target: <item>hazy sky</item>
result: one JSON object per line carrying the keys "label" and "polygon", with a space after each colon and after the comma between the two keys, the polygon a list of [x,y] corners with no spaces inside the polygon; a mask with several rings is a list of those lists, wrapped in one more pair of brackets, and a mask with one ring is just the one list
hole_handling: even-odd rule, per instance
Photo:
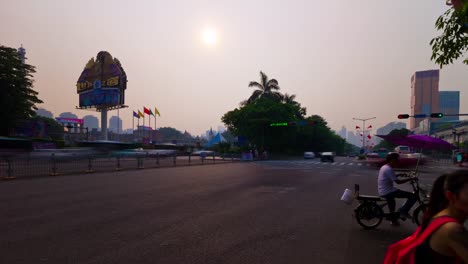
{"label": "hazy sky", "polygon": [[[362,123],[352,121],[353,117],[364,118],[377,116],[370,124],[379,127],[396,120],[397,113],[410,113],[410,78],[414,71],[439,68],[430,60],[431,52],[429,42],[436,34],[433,23],[447,8],[444,0],[380,1],[371,0],[339,1],[294,0],[178,1],[140,0],[136,1],[64,0],[1,0],[0,19],[0,45],[18,48],[22,43],[27,52],[27,62],[37,67],[35,87],[44,103],[40,105],[57,115],[63,112],[71,111],[82,117],[92,112],[74,109],[79,104],[75,84],[87,61],[101,50],[106,50],[119,59],[128,76],[126,104],[130,107],[120,111],[124,129],[132,126],[132,110],[156,106],[161,113],[157,126],[169,126],[196,134],[201,134],[211,127],[216,128],[222,124],[221,117],[224,113],[237,107],[240,101],[247,99],[253,90],[247,86],[250,80],[259,80],[259,71],[263,70],[271,78],[278,79],[282,93],[297,94],[296,98],[307,110],[307,115],[318,114],[325,118],[332,129],[338,130],[344,124],[349,130]],[[461,90],[461,113],[468,113],[468,68],[459,61],[441,71],[439,90]],[[203,40],[207,27],[216,32],[218,40],[214,45]],[[110,112],[109,117],[117,113]]]}

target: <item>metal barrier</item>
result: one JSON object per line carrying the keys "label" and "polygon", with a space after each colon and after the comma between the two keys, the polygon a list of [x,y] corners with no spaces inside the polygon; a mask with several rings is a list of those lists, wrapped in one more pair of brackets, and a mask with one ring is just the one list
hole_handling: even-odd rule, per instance
{"label": "metal barrier", "polygon": [[[70,153],[56,152],[58,153],[39,153],[42,155],[33,155],[29,154],[12,156],[0,156],[0,179],[5,180],[10,180],[18,178],[28,178],[40,176],[53,176],[99,172],[106,172],[141,169],[145,169],[145,162],[148,167],[158,168],[165,167],[186,166],[229,163],[240,161],[240,156],[236,156],[232,154],[230,159],[226,159],[227,156],[214,153],[211,158],[212,162],[205,162],[205,159],[210,158],[200,154],[199,159],[190,153],[187,155],[177,155],[176,153],[167,155],[159,154],[153,154],[146,152],[131,154],[98,154],[80,153],[76,154]],[[149,166],[149,164],[155,164],[155,166]]]}

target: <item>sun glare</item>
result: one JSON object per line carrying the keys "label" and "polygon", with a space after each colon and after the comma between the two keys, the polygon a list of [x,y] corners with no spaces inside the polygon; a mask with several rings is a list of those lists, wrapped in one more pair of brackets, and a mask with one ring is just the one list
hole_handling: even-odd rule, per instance
{"label": "sun glare", "polygon": [[203,31],[202,36],[203,42],[208,45],[215,45],[218,41],[218,37],[217,33],[214,29],[210,28],[208,28]]}

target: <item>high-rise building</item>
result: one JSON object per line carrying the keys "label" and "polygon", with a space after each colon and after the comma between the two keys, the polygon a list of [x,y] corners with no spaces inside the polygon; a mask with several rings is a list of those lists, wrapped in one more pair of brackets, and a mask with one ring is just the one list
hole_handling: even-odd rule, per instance
{"label": "high-rise building", "polygon": [[19,57],[21,61],[24,65],[25,62],[26,56],[26,51],[23,47],[22,44],[21,46],[18,50]]}
{"label": "high-rise building", "polygon": [[84,126],[89,128],[89,130],[94,129],[99,129],[99,121],[97,117],[93,115],[87,115],[83,117],[84,122]]}
{"label": "high-rise building", "polygon": [[115,133],[120,133],[122,130],[122,119],[120,117],[116,116],[112,116],[109,121],[109,130]]}
{"label": "high-rise building", "polygon": [[338,135],[344,139],[347,139],[347,130],[345,126],[342,126],[342,127],[338,133]]}
{"label": "high-rise building", "polygon": [[445,115],[457,115],[455,116],[445,116],[439,120],[442,121],[458,121],[459,119],[460,103],[460,91],[440,91],[439,94],[439,112],[443,113]]}
{"label": "high-rise building", "polygon": [[[424,114],[429,115],[433,113],[439,112],[439,70],[429,70],[425,71],[419,71],[412,75],[411,80],[411,115],[413,116],[417,114]],[[418,127],[423,118],[410,118],[410,129],[414,129]]]}

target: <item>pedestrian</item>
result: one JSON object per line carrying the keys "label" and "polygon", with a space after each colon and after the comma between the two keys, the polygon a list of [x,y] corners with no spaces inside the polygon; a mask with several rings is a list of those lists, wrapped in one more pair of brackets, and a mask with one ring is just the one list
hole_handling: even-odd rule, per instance
{"label": "pedestrian", "polygon": [[464,223],[468,217],[468,170],[456,170],[458,171],[443,175],[436,179],[433,185],[427,210],[422,220],[421,231],[417,234],[421,234],[428,225],[435,219],[439,217],[446,216],[453,218],[457,221],[446,223],[437,229],[421,244],[416,248],[415,255],[416,264],[443,264],[460,263],[459,260],[464,261],[461,263],[468,263],[468,233],[464,227]]}
{"label": "pedestrian", "polygon": [[[386,163],[380,168],[378,176],[378,191],[379,195],[387,200],[388,205],[390,213],[394,216],[396,204],[395,198],[407,198],[407,199],[403,206],[398,210],[400,218],[407,219],[411,219],[411,217],[408,212],[418,199],[413,193],[406,191],[401,190],[395,187],[394,187],[393,183],[402,184],[414,180],[418,179],[414,177],[410,177],[405,179],[398,179],[398,176],[394,172],[393,168],[397,166],[399,161],[399,154],[394,152],[388,154],[386,158]],[[399,225],[398,218],[391,218],[392,225]]]}

